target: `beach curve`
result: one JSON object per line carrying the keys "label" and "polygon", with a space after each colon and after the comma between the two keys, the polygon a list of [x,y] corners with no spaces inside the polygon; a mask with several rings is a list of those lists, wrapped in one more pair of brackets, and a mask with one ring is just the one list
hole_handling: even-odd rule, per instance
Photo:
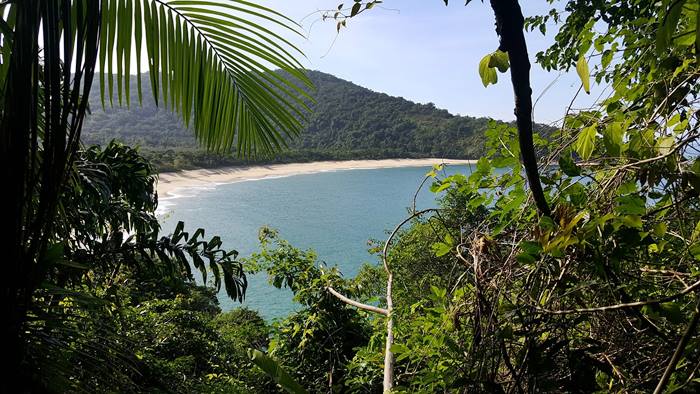
{"label": "beach curve", "polygon": [[370,169],[431,166],[436,164],[457,165],[475,164],[477,160],[467,160],[432,158],[423,159],[393,159],[371,160],[324,161],[297,163],[239,166],[204,169],[186,170],[175,172],[160,173],[157,187],[158,195],[162,198],[173,198],[182,196],[177,192],[188,189],[206,189],[215,187],[219,185],[244,181],[332,171],[360,169]]}

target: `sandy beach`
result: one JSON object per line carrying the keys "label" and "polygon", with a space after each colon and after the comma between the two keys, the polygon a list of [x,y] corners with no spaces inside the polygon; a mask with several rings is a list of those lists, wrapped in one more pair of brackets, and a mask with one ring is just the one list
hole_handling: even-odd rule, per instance
{"label": "sandy beach", "polygon": [[425,159],[397,159],[375,160],[326,161],[316,162],[226,167],[214,169],[200,169],[160,174],[157,188],[159,196],[166,197],[174,195],[173,191],[196,187],[204,187],[241,181],[312,173],[341,170],[386,168],[431,166],[435,164],[460,165],[473,164],[476,160],[458,160],[433,158]]}

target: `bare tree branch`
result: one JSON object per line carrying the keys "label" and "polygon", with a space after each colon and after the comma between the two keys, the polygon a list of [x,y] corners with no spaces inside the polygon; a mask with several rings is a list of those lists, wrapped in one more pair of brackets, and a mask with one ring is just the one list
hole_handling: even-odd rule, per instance
{"label": "bare tree branch", "polygon": [[364,310],[387,316],[389,315],[389,312],[385,309],[366,304],[364,304],[349,298],[340,293],[331,287],[325,287],[329,292],[343,302],[347,304],[358,308]]}
{"label": "bare tree branch", "polygon": [[671,359],[667,367],[654,392],[654,394],[658,394],[662,393],[675,369],[677,364],[684,352],[688,342],[695,332],[698,322],[700,319],[700,298],[698,298],[692,319],[689,323],[683,336],[679,342]]}
{"label": "bare tree branch", "polygon": [[574,314],[602,312],[627,308],[634,308],[654,304],[658,304],[671,301],[700,288],[700,281],[698,281],[685,288],[681,291],[675,294],[669,296],[651,300],[623,303],[613,305],[589,308],[561,310],[553,310],[537,307],[535,308],[541,312],[555,315]]}

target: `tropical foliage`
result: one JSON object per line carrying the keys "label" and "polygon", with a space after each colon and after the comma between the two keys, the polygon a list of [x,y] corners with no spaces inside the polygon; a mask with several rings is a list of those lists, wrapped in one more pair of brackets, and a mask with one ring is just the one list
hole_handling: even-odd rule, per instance
{"label": "tropical foliage", "polygon": [[[432,190],[448,192],[439,210],[431,217],[414,221],[394,239],[388,257],[394,278],[394,392],[696,392],[698,388],[698,321],[698,187],[698,3],[689,1],[641,1],[629,3],[554,1],[552,12],[526,20],[527,27],[546,33],[556,27],[555,43],[536,57],[545,69],[576,72],[581,79],[580,95],[592,89],[594,82],[604,92],[594,107],[568,111],[559,130],[533,147],[540,150],[540,179],[549,213],[534,204],[520,159],[523,148],[520,129],[493,122],[488,129],[488,153],[471,173],[444,177],[438,169],[427,175],[433,179]],[[357,348],[347,369],[346,390],[379,391],[383,347],[370,340],[366,346]],[[366,286],[383,306],[382,269],[368,268],[373,284]],[[382,341],[386,328],[371,318],[374,339]],[[372,297],[344,288],[347,294],[367,303]],[[284,272],[295,272],[306,265],[298,264]],[[315,291],[338,279],[327,278]],[[485,68],[498,68],[499,64],[488,61]]]}
{"label": "tropical foliage", "polygon": [[[298,26],[273,10],[242,0],[220,3],[205,1],[117,0],[31,0],[0,3],[0,112],[0,170],[7,187],[2,232],[6,247],[6,270],[0,282],[4,323],[1,337],[5,366],[0,377],[0,391],[25,391],[23,376],[34,373],[21,367],[28,362],[29,341],[38,340],[46,344],[66,344],[52,335],[78,333],[76,327],[54,330],[46,322],[72,305],[60,287],[92,283],[93,275],[110,276],[135,264],[153,267],[169,276],[189,276],[188,254],[194,266],[213,270],[217,288],[222,277],[228,294],[241,300],[246,286],[234,252],[220,249],[220,240],[203,241],[201,229],[189,237],[179,225],[171,237],[157,239],[157,223],[152,213],[156,203],[152,174],[132,151],[110,146],[120,156],[116,160],[98,151],[80,152],[80,138],[94,77],[98,73],[102,102],[131,104],[129,78],[133,59],[136,72],[147,62],[154,99],[178,113],[192,127],[199,141],[211,150],[235,150],[244,155],[268,154],[284,145],[284,137],[298,134],[306,109],[305,91],[310,85],[295,57],[300,55],[293,45],[265,25],[271,23],[283,30],[299,33]],[[88,343],[85,349],[74,349],[77,354],[89,355],[98,351],[110,355],[110,347],[98,349]],[[271,67],[286,70],[285,77],[270,72]],[[125,171],[135,171],[129,181],[122,180]],[[78,325],[81,314],[68,313]],[[74,270],[87,270],[76,278]]]}
{"label": "tropical foliage", "polygon": [[[252,153],[278,147],[284,139],[280,121],[298,122],[307,98],[239,55],[283,57],[289,55],[261,37],[247,43],[219,35],[242,22],[203,1],[70,2],[28,0],[3,4],[2,47],[2,170],[8,185],[3,237],[7,242],[7,273],[2,277],[3,341],[7,365],[0,382],[3,391],[246,392],[378,392],[388,387],[394,392],[693,392],[700,390],[699,366],[700,276],[700,166],[697,152],[700,7],[688,0],[583,3],[573,0],[552,1],[552,11],[523,21],[504,9],[520,10],[517,1],[492,2],[502,43],[481,65],[484,84],[498,83],[497,72],[511,72],[516,94],[517,124],[488,122],[484,155],[471,173],[446,176],[439,166],[425,176],[432,191],[445,193],[437,209],[412,209],[386,242],[374,246],[381,264],[363,267],[357,278],[345,279],[337,269],[319,263],[314,252],[297,250],[268,228],[261,231],[261,251],[245,261],[200,230],[190,234],[180,223],[171,234],[163,237],[154,214],[157,203],[154,169],[136,150],[117,143],[81,149],[78,141],[94,67],[106,42],[105,101],[128,97],[126,51],[145,40],[154,90],[187,120],[191,114],[196,135],[210,148]],[[508,18],[544,34],[556,27],[553,46],[535,56],[544,69],[576,72],[582,82],[578,94],[603,90],[594,107],[568,110],[559,128],[542,138],[531,134],[526,50]],[[213,290],[222,286],[230,297],[241,300],[247,287],[243,267],[267,273],[273,286],[290,288],[300,309],[270,326],[255,313],[244,308],[221,314]],[[380,2],[355,2],[330,14],[342,25]],[[378,103],[403,105],[434,120],[461,121],[431,108],[376,97]],[[253,104],[265,106],[246,113],[236,91],[253,88]],[[190,78],[181,74],[194,63],[210,77]],[[272,19],[281,16],[237,0],[230,7],[252,7]],[[290,101],[269,108],[266,101],[288,93]],[[179,61],[176,74],[158,73],[164,65]],[[148,33],[124,37],[135,25],[148,27]],[[244,76],[225,84],[228,66]],[[196,286],[192,267],[198,270],[209,287]],[[217,112],[223,120],[196,113],[204,108]],[[67,32],[77,36],[68,44],[57,37]],[[67,66],[76,60],[80,71],[73,75]],[[217,53],[222,46],[231,46],[221,58]],[[128,25],[129,16],[144,19]]]}
{"label": "tropical foliage", "polygon": [[[42,283],[35,291],[27,322],[24,327],[28,350],[24,362],[38,391],[49,389],[56,392],[90,386],[96,388],[121,387],[125,392],[152,385],[172,384],[172,377],[182,373],[193,375],[192,379],[203,379],[206,371],[215,374],[217,362],[211,357],[237,355],[239,361],[246,358],[246,349],[231,348],[226,339],[217,337],[214,331],[236,331],[236,325],[229,319],[221,318],[217,327],[213,327],[218,308],[215,291],[223,284],[230,297],[241,300],[247,287],[241,263],[235,260],[237,252],[222,249],[219,238],[206,239],[201,228],[189,237],[181,222],[170,236],[159,235],[160,227],[154,213],[157,199],[154,187],[156,178],[150,165],[131,148],[118,144],[111,144],[103,149],[92,147],[80,153],[59,204],[56,241],[50,245],[44,263],[47,270]],[[206,284],[206,271],[217,273],[211,280],[212,288],[196,287],[190,264],[199,268]],[[258,344],[262,335],[251,329],[251,339],[241,338],[242,343]]]}
{"label": "tropical foliage", "polygon": [[360,314],[330,295],[324,288],[329,284],[334,284],[344,291],[349,284],[345,283],[334,269],[327,270],[319,266],[314,253],[310,251],[301,251],[292,247],[285,241],[279,239],[276,231],[265,228],[260,233],[262,251],[249,261],[250,267],[256,270],[263,269],[268,273],[271,284],[278,288],[286,287],[292,290],[296,302],[302,305],[302,309],[274,325],[273,337],[269,346],[269,354],[280,362],[303,387],[310,388],[312,392],[325,392],[342,390],[347,373],[346,368],[354,353],[354,349],[367,343],[369,330],[367,324]]}

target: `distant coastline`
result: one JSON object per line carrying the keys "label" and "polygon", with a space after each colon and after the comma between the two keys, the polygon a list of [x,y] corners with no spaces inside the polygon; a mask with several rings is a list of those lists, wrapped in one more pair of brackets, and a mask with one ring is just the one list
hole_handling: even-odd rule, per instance
{"label": "distant coastline", "polygon": [[209,169],[200,169],[161,173],[159,179],[157,190],[160,198],[168,198],[177,196],[174,191],[192,188],[212,187],[218,185],[243,181],[331,171],[362,169],[395,168],[402,167],[428,167],[436,164],[457,165],[475,164],[477,160],[468,160],[433,158],[423,159],[393,159],[369,160],[326,161],[299,163],[260,165],[238,166]]}

